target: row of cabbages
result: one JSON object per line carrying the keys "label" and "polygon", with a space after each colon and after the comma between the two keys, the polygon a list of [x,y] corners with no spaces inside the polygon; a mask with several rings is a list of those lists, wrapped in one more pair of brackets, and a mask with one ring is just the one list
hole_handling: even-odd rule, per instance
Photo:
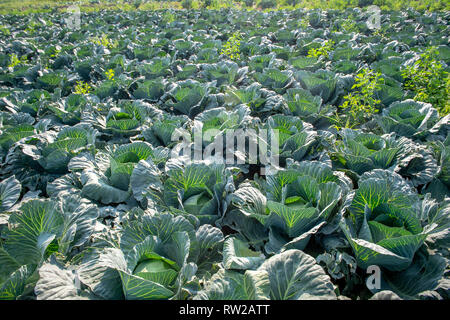
{"label": "row of cabbages", "polygon": [[[450,149],[449,116],[441,117],[431,104],[410,100],[415,95],[403,89],[400,69],[414,62],[425,47],[436,46],[445,68],[450,59],[447,13],[420,14],[413,11],[383,13],[381,21],[388,31],[384,36],[366,28],[367,14],[359,9],[343,11],[240,12],[236,11],[171,11],[81,14],[81,30],[71,30],[64,25],[65,14],[2,16],[13,37],[0,36],[0,177],[0,299],[346,299],[448,299]],[[195,133],[214,129],[217,137],[238,129],[249,136],[264,129],[279,131],[279,171],[267,177],[258,173],[265,164],[223,164],[207,159],[190,161],[185,157],[173,157],[171,153],[177,143],[172,136],[182,129],[194,140]],[[360,128],[335,130],[329,120],[353,86],[355,73],[365,65],[381,72],[385,81],[376,95],[381,101],[381,111]],[[231,62],[220,50],[234,31],[241,31],[240,59]],[[319,48],[328,39],[336,43],[328,59],[306,56],[311,48]],[[366,285],[367,271],[372,265],[380,268],[380,281]],[[347,32],[341,27],[351,13],[360,32]],[[73,93],[80,81],[92,87],[84,93]],[[212,146],[214,136],[202,141],[202,152]],[[237,156],[248,160],[248,152]],[[14,55],[21,60],[13,66]]]}

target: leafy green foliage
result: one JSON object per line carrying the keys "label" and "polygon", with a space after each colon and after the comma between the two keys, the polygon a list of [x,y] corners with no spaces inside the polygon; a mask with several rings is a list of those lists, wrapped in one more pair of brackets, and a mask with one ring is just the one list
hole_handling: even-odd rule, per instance
{"label": "leafy green foliage", "polygon": [[113,41],[110,39],[109,38],[107,34],[102,34],[102,36],[100,37],[95,37],[91,39],[91,42],[95,44],[104,46],[105,47],[110,49],[114,48],[118,46],[118,42],[117,40]]}
{"label": "leafy green foliage", "polygon": [[18,65],[27,62],[27,57],[25,56],[23,56],[19,59],[17,55],[17,54],[14,53],[10,55],[10,65],[9,63],[8,68],[13,68]]}
{"label": "leafy green foliage", "polygon": [[355,131],[348,129],[344,129],[339,132],[344,140],[336,142],[336,152],[333,156],[337,162],[345,168],[357,174],[361,174],[374,169],[387,169],[394,166],[397,160],[401,157],[402,153],[406,153],[407,149],[406,144],[410,142],[405,139],[395,139],[391,136],[386,135],[381,137],[371,133],[366,133]]}
{"label": "leafy green foliage", "polygon": [[74,89],[74,94],[78,94],[83,95],[87,94],[91,92],[92,88],[88,83],[81,81],[77,81],[77,83]]}
{"label": "leafy green foliage", "polygon": [[307,17],[303,18],[299,23],[299,25],[302,29],[306,30],[309,26],[309,21]]}
{"label": "leafy green foliage", "polygon": [[105,71],[105,76],[106,76],[108,80],[114,80],[115,73],[113,69],[108,69],[110,70]]}
{"label": "leafy green foliage", "polygon": [[352,128],[360,125],[364,123],[380,110],[377,109],[381,101],[375,98],[375,92],[380,89],[380,86],[384,79],[381,77],[381,73],[368,69],[362,69],[355,77],[355,83],[352,87],[355,91],[350,93],[344,97],[345,101],[340,107],[344,110],[344,115],[337,115],[337,127]]}
{"label": "leafy green foliage", "polygon": [[308,52],[308,57],[317,57],[315,58],[322,57],[329,58],[329,55],[332,50],[333,50],[334,42],[333,40],[327,40],[318,48],[311,48]]}
{"label": "leafy green foliage", "polygon": [[414,92],[415,93],[414,100],[426,102],[430,103],[438,110],[441,115],[446,115],[450,113],[449,94],[450,96],[450,75],[439,60],[436,48],[429,48],[411,65],[406,66],[402,71],[402,75],[405,79],[404,86],[405,88]]}
{"label": "leafy green foliage", "polygon": [[[404,101],[392,103],[390,107],[383,110],[382,115],[379,120],[380,125],[384,132],[395,132],[400,135],[408,137],[424,138],[429,134],[429,130],[435,125],[439,118],[437,110],[429,104],[408,99]],[[439,126],[435,129],[439,130]]]}
{"label": "leafy green foliage", "polygon": [[355,18],[352,14],[348,18],[343,21],[342,20],[341,26],[344,32],[349,32],[347,33],[354,32],[358,32],[358,28],[355,21],[354,22]]}
{"label": "leafy green foliage", "polygon": [[240,51],[240,46],[242,38],[240,33],[235,31],[223,46],[221,53],[227,56],[232,60],[239,60],[241,56]]}
{"label": "leafy green foliage", "polygon": [[165,12],[163,15],[163,17],[162,22],[168,24],[169,24],[175,21],[175,17],[172,13],[168,12]]}
{"label": "leafy green foliage", "polygon": [[3,35],[8,36],[6,35],[10,35],[10,31],[9,30],[6,26],[2,25],[0,25],[0,31]]}
{"label": "leafy green foliage", "polygon": [[[448,14],[441,12],[423,14],[414,10],[382,11],[382,31],[368,30],[366,9],[344,9],[356,1],[269,1],[276,6],[261,11],[243,9],[243,1],[193,1],[190,10],[181,10],[180,2],[132,1],[107,4],[96,0],[81,10],[120,9],[113,15],[106,11],[83,13],[79,31],[65,25],[67,15],[56,11],[34,15],[2,15],[2,24],[8,27],[10,35],[0,34],[3,45],[0,51],[0,299],[143,300],[256,299],[447,299],[450,213],[450,139],[448,135],[449,115],[438,114],[437,106],[446,97],[437,92],[435,103],[411,99],[417,94],[403,85],[402,70],[415,66],[427,76],[449,70],[450,54],[446,37]],[[380,287],[366,287],[368,266],[380,266]],[[437,47],[428,57],[418,55],[428,46]],[[405,2],[389,0],[383,4],[399,8]],[[436,8],[442,4],[425,2],[411,4]],[[8,6],[2,1],[0,12]],[[323,10],[328,6],[342,10]]]}

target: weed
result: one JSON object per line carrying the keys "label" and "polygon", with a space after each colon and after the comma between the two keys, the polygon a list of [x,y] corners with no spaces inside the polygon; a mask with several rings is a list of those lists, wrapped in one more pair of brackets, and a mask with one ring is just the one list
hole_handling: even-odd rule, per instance
{"label": "weed", "polygon": [[89,84],[82,81],[77,81],[77,83],[75,87],[74,92],[75,94],[79,94],[83,95],[87,94],[91,92],[92,88]]}
{"label": "weed", "polygon": [[113,69],[110,69],[106,71],[105,74],[108,80],[114,81],[114,79],[115,73]]}
{"label": "weed", "polygon": [[14,53],[10,55],[11,61],[9,65],[8,64],[8,68],[13,68],[18,65],[27,62],[27,56],[25,55],[23,56],[19,59],[17,55],[17,54]]}
{"label": "weed", "polygon": [[98,45],[102,45],[107,48],[110,49],[115,48],[118,46],[118,42],[116,39],[114,42],[110,40],[106,34],[102,34],[102,38],[96,37],[92,39],[91,38],[91,42],[96,44]]}
{"label": "weed", "polygon": [[333,49],[334,41],[330,40],[328,40],[319,48],[311,48],[308,52],[308,57],[314,57],[318,58],[322,56],[326,58],[329,58],[329,54]]}
{"label": "weed", "polygon": [[359,31],[353,15],[350,15],[347,19],[343,20],[341,26],[344,32],[348,33],[355,32],[357,33]]}
{"label": "weed", "polygon": [[221,54],[227,55],[231,60],[236,60],[240,59],[240,43],[242,39],[240,34],[239,32],[235,32],[228,40],[223,47],[221,51]]}
{"label": "weed", "polygon": [[6,26],[2,25],[0,25],[0,31],[2,34],[8,36],[6,35],[10,35],[10,31]]}
{"label": "weed", "polygon": [[334,127],[338,129],[343,128],[352,128],[362,124],[369,120],[373,115],[379,111],[377,108],[381,101],[374,98],[375,92],[379,90],[384,80],[379,72],[375,72],[372,70],[367,68],[361,70],[356,76],[355,83],[352,87],[355,91],[350,93],[344,97],[344,103],[339,107],[346,111],[343,115],[335,114],[334,123],[335,123]]}
{"label": "weed", "polygon": [[163,15],[162,22],[165,24],[169,24],[175,21],[175,16],[170,12],[165,12]]}
{"label": "weed", "polygon": [[445,71],[443,65],[438,59],[438,51],[433,46],[432,48],[427,49],[414,64],[408,66],[402,70],[402,75],[405,81],[403,86],[407,89],[415,92],[414,100],[430,103],[438,110],[441,115],[445,115],[450,113],[449,93],[450,89],[450,82],[449,73]]}

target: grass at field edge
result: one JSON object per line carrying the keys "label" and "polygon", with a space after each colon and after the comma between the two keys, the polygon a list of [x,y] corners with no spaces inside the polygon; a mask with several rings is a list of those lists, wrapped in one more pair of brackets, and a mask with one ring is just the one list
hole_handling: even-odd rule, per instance
{"label": "grass at field edge", "polygon": [[[179,10],[183,9],[180,1],[143,1],[137,7],[132,0],[125,0],[112,2],[108,1],[76,0],[44,0],[40,1],[32,0],[24,0],[20,1],[14,0],[4,0],[0,2],[0,15],[13,14],[20,15],[24,15],[32,13],[50,13],[55,11],[62,12],[72,5],[78,5],[81,12],[95,12],[104,10],[115,11],[136,11],[134,10],[147,11],[169,9],[174,9]],[[380,6],[382,10],[401,10],[410,7],[420,11],[450,11],[450,3],[443,0],[434,1],[434,6],[424,4],[424,1],[398,0],[395,8],[388,0],[379,0],[386,4]],[[319,8],[324,9],[342,9],[355,6],[351,0],[340,8],[338,8],[331,2],[324,2],[324,0],[317,0],[312,2],[301,3],[295,6],[279,5],[275,8],[262,10],[262,11],[281,10],[291,10],[300,8],[311,9]],[[227,8],[232,8],[242,10],[261,10],[257,5],[250,7],[246,7],[240,3],[234,3],[232,7],[221,1],[220,5],[211,6],[206,9],[219,10]],[[199,9],[201,6],[201,1],[193,0],[193,9]],[[377,0],[373,2],[377,5]],[[437,1],[440,4],[436,5]]]}

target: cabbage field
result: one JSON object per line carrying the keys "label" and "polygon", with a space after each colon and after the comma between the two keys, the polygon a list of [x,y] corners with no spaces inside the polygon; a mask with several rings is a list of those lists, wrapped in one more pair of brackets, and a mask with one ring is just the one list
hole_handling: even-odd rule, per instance
{"label": "cabbage field", "polygon": [[63,12],[0,16],[0,299],[77,300],[289,300],[448,299],[450,287],[449,253],[450,231],[450,79],[450,12],[421,13],[412,10],[381,12],[374,9],[264,11],[212,10],[103,11],[83,13],[73,9]]}

